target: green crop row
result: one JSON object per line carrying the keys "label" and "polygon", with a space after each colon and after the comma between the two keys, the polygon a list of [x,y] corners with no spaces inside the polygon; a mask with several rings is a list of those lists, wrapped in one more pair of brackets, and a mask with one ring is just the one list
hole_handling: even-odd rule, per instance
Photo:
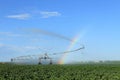
{"label": "green crop row", "polygon": [[20,65],[4,64],[0,64],[0,80],[120,80],[120,65],[112,64],[89,64],[73,65]]}

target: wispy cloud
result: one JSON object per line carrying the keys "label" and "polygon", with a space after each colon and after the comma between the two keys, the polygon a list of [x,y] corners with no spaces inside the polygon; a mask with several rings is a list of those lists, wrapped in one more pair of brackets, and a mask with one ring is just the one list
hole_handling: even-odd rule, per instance
{"label": "wispy cloud", "polygon": [[22,20],[26,20],[33,16],[38,15],[42,17],[40,18],[47,18],[54,17],[61,16],[61,13],[57,11],[39,11],[36,13],[28,13],[16,14],[4,16],[7,18],[16,19]]}
{"label": "wispy cloud", "polygon": [[52,12],[46,11],[41,11],[40,13],[42,17],[43,18],[47,18],[51,17],[60,16],[62,14],[56,11]]}
{"label": "wispy cloud", "polygon": [[5,17],[10,18],[16,19],[25,20],[29,18],[30,16],[30,14],[26,13],[25,14],[21,14],[9,15]]}
{"label": "wispy cloud", "polygon": [[0,32],[0,35],[7,36],[15,37],[19,37],[23,35],[19,34],[16,34],[11,32]]}
{"label": "wispy cloud", "polygon": [[9,54],[11,52],[9,51],[14,51],[20,53],[18,52],[23,53],[24,53],[28,51],[34,50],[38,50],[39,48],[40,47],[32,46],[20,46],[12,45],[4,44],[0,43],[0,54],[2,50],[3,52],[3,50],[6,51],[7,49]]}
{"label": "wispy cloud", "polygon": [[4,46],[5,45],[0,43],[0,48]]}

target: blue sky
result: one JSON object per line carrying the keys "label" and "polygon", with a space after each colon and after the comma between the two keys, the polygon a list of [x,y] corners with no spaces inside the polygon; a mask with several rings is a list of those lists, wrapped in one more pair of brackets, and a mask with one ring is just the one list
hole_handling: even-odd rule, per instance
{"label": "blue sky", "polygon": [[[56,36],[45,35],[38,32],[35,30],[43,30],[48,31],[65,36],[72,39],[73,38],[77,35],[79,34],[80,38],[78,42],[85,45],[84,55],[79,52],[67,54],[65,61],[66,62],[71,61],[69,60],[76,61],[87,61],[108,60],[120,60],[120,49],[119,51],[120,43],[120,36],[119,38],[120,30],[120,1],[118,0],[65,0],[1,0],[0,3],[0,61],[9,61],[10,58],[13,57],[24,55],[28,55],[37,54],[43,52],[38,49],[38,47],[42,48],[40,49],[47,48],[46,50],[49,52],[60,51],[64,51],[70,45],[69,41],[58,38],[54,37]],[[79,47],[79,44],[77,44],[73,47]],[[52,48],[52,51],[47,49]]]}

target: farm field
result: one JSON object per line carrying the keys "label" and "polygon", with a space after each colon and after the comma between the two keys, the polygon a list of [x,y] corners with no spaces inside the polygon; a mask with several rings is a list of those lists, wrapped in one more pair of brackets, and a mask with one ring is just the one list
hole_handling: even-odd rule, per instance
{"label": "farm field", "polygon": [[118,64],[84,64],[68,65],[20,65],[4,64],[0,64],[0,80],[120,80],[120,65]]}

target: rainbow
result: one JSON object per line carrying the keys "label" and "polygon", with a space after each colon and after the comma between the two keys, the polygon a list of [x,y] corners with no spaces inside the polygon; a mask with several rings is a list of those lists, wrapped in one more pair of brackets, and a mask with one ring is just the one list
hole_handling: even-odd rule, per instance
{"label": "rainbow", "polygon": [[[79,34],[75,36],[72,40],[66,51],[70,51],[75,45],[79,40],[80,38],[80,34]],[[65,59],[68,53],[65,53],[60,59],[58,62],[58,64],[64,64]]]}

